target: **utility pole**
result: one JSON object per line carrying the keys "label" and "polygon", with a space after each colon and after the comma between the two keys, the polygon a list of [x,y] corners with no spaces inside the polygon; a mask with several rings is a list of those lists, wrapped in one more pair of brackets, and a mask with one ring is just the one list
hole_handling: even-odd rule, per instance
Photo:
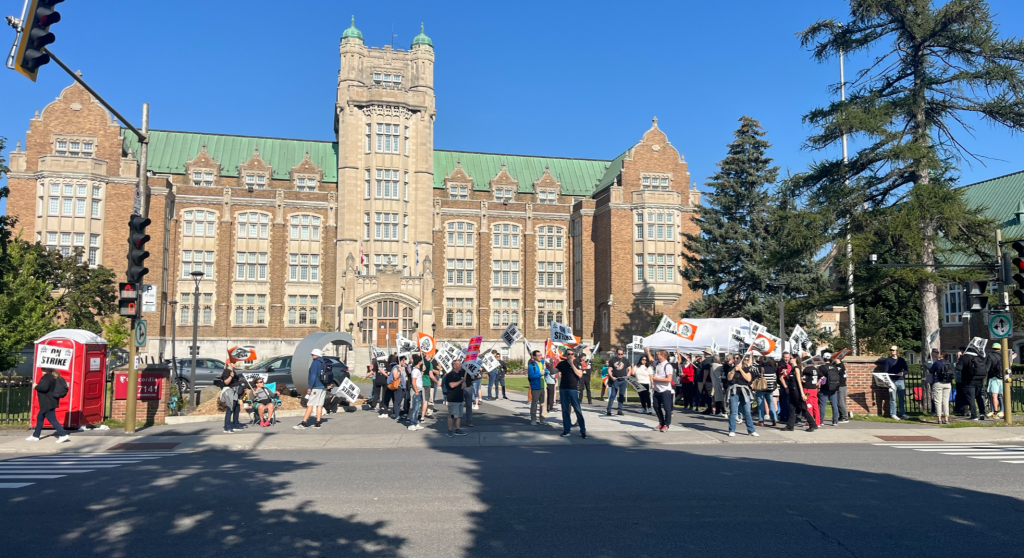
{"label": "utility pole", "polygon": [[[859,352],[856,329],[856,314],[854,296],[854,273],[852,255],[852,244],[849,217],[847,221],[846,244],[847,268],[847,292],[849,296],[848,303],[849,339],[853,355],[857,356]],[[839,54],[841,89],[841,101],[845,101],[844,52],[840,49]],[[844,165],[848,164],[848,157],[847,136],[845,131],[842,136],[842,152]],[[845,184],[849,185],[848,177]]]}
{"label": "utility pole", "polygon": [[[148,193],[147,168],[149,103],[143,103],[142,130],[138,137],[140,142],[139,181],[135,191],[133,214],[147,218],[148,206]],[[127,389],[125,411],[125,433],[134,433],[136,429],[136,417],[138,386],[138,370],[135,364],[137,349],[135,340],[138,318],[133,318],[131,322],[131,337]],[[139,289],[140,294],[146,290],[140,280]],[[57,63],[62,65],[58,59]],[[139,314],[141,317],[141,307]]]}
{"label": "utility pole", "polygon": [[[1009,343],[1010,335],[1000,341],[1001,365],[1000,377],[1004,379],[1003,386],[1003,411],[1005,424],[1012,425],[1012,404],[1011,400],[1012,382],[1007,378],[1006,373],[1010,368],[1009,355]],[[1009,311],[1008,299],[1006,294],[1005,285],[1009,278],[1005,276],[1007,271],[1004,265],[1000,265],[997,274],[998,280],[998,294],[999,300],[997,306],[1000,310]],[[1002,263],[1001,240],[1001,230],[997,228],[995,233],[996,237],[996,261]]]}

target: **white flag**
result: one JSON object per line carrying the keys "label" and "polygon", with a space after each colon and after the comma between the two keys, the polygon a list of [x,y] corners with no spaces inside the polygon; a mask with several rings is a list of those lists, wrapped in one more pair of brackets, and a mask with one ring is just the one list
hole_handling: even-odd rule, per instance
{"label": "white flag", "polygon": [[418,347],[414,341],[403,336],[398,334],[396,338],[397,349],[399,353],[409,353],[417,351]]}
{"label": "white flag", "polygon": [[555,321],[551,321],[550,339],[555,342],[573,346],[576,344],[576,339],[570,327],[559,323]]}
{"label": "white flag", "polygon": [[676,334],[676,323],[671,319],[667,316],[663,315],[661,320],[655,332],[655,333],[664,331]]}

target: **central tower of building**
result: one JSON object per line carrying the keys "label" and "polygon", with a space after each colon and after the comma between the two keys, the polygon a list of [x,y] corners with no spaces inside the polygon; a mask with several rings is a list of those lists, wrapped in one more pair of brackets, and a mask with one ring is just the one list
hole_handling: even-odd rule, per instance
{"label": "central tower of building", "polygon": [[342,33],[335,122],[338,172],[337,284],[340,295],[339,315],[342,330],[351,327],[356,344],[394,345],[397,333],[413,339],[417,330],[429,331],[435,320],[431,306],[433,283],[431,268],[432,255],[433,124],[435,116],[433,77],[434,52],[431,40],[420,30],[408,51],[389,46],[367,48],[353,18],[351,26]]}

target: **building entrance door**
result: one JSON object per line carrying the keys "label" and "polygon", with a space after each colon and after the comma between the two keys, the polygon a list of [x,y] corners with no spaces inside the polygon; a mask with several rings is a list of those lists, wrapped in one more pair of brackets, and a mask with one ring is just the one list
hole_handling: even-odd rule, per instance
{"label": "building entrance door", "polygon": [[398,319],[378,319],[377,343],[381,345],[395,346],[397,341],[398,327]]}

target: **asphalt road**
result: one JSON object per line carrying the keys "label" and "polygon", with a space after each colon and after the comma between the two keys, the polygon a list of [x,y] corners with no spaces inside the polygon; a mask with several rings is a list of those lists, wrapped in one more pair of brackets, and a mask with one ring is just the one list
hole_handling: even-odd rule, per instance
{"label": "asphalt road", "polygon": [[3,555],[12,557],[101,555],[106,557],[259,556],[269,558],[296,556],[405,556],[409,557],[590,556],[598,557],[823,555],[834,557],[1005,555],[1019,552],[1024,521],[1024,465],[871,445],[666,446],[632,449],[596,445],[527,447],[233,452],[210,451],[161,457],[138,463],[115,465],[0,492]]}

